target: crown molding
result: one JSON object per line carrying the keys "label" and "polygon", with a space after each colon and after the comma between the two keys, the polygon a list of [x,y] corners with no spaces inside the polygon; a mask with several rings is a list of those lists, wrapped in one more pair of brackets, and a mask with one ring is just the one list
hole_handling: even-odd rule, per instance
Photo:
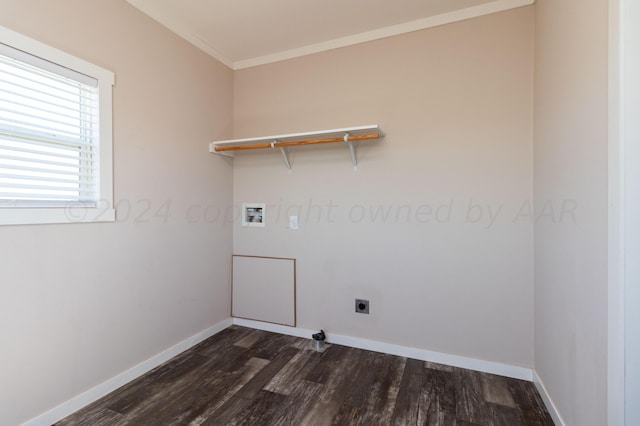
{"label": "crown molding", "polygon": [[461,21],[534,4],[535,0],[495,0],[497,1],[476,6],[412,21],[336,39],[276,53],[234,62],[233,69],[238,70],[304,56],[385,38]]}
{"label": "crown molding", "polygon": [[200,49],[218,61],[230,68],[234,70],[234,62],[226,55],[206,42],[198,35],[185,26],[177,19],[167,14],[158,8],[154,3],[143,0],[125,0],[131,5],[144,14],[148,16],[179,36]]}
{"label": "crown molding", "polygon": [[434,27],[448,24],[534,4],[535,0],[498,0],[480,5],[391,26],[293,49],[247,59],[234,60],[229,53],[222,52],[209,44],[198,35],[185,26],[177,19],[163,12],[151,2],[144,0],[127,0],[127,2],[147,15],[233,70],[239,70],[295,58],[385,38]]}

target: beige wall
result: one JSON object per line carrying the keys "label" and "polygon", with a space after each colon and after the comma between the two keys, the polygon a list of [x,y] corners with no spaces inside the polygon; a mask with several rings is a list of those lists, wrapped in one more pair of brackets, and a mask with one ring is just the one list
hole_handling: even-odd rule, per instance
{"label": "beige wall", "polygon": [[0,388],[0,424],[11,425],[30,419],[208,327],[229,317],[229,261],[232,243],[232,229],[221,222],[206,223],[195,207],[187,220],[187,207],[197,205],[225,206],[231,203],[232,173],[229,163],[206,152],[209,140],[232,136],[232,72],[121,1],[37,0],[0,0],[0,24],[116,72],[116,85],[114,89],[114,154],[115,198],[119,206],[119,223],[0,227]]}
{"label": "beige wall", "polygon": [[[242,228],[237,220],[234,232],[234,253],[297,258],[298,326],[528,367],[533,366],[533,227],[526,207],[532,196],[533,8],[529,7],[346,48],[236,72],[234,83],[234,136],[253,136],[378,123],[387,135],[384,140],[359,145],[360,170],[354,174],[346,146],[305,147],[293,150],[293,173],[289,176],[278,152],[239,153],[234,161],[234,203],[267,202],[267,228]],[[371,300],[371,315],[354,314],[355,297]],[[300,230],[287,230],[289,215],[299,213]],[[371,217],[371,209],[390,212],[387,219]]]}
{"label": "beige wall", "polygon": [[538,0],[536,4],[536,43],[534,175],[536,206],[540,207],[549,200],[574,199],[578,207],[575,221],[537,222],[535,228],[535,368],[567,423],[571,425],[606,425],[607,309],[607,195],[608,33],[608,0],[570,1]]}
{"label": "beige wall", "polygon": [[[607,0],[536,2],[535,91],[533,71],[534,7],[528,7],[378,41],[236,72],[232,72],[121,1],[35,0],[0,0],[0,24],[114,71],[114,171],[119,223],[0,227],[0,323],[2,388],[12,390],[0,401],[0,424],[15,424],[39,414],[229,316],[229,259],[231,252],[298,258],[298,326],[528,367],[535,367],[568,424],[605,424],[606,343]],[[290,177],[278,152],[240,153],[234,161],[206,154],[207,141],[264,134],[379,123],[387,135],[381,142],[362,143],[358,150],[360,171],[353,173],[346,146],[295,148]],[[225,225],[224,209],[233,201],[269,203],[266,228],[244,228]],[[355,297],[371,299],[370,316],[352,313]],[[287,230],[288,215],[299,214],[300,230]],[[534,195],[535,211],[527,208]]]}

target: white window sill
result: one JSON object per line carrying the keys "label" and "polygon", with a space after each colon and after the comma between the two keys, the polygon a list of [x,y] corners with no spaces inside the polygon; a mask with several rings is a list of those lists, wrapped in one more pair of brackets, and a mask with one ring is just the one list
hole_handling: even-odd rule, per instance
{"label": "white window sill", "polygon": [[0,225],[22,225],[45,224],[87,223],[111,222],[115,222],[115,209],[99,208],[72,207],[66,208],[20,208],[0,209]]}

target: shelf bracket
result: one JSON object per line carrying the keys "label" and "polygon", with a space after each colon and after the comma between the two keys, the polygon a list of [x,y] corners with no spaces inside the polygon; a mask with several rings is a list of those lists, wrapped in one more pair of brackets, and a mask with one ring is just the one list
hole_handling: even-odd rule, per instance
{"label": "shelf bracket", "polygon": [[355,170],[356,172],[358,168],[357,163],[357,159],[355,149],[353,142],[349,140],[349,136],[350,136],[348,132],[346,132],[344,136],[344,140],[347,144],[348,143],[354,172]]}
{"label": "shelf bracket", "polygon": [[[288,170],[288,174],[291,174],[292,171],[290,161],[288,155],[288,148],[283,147],[279,147],[282,154],[285,164]],[[277,142],[278,141],[273,141],[271,145],[274,149]]]}

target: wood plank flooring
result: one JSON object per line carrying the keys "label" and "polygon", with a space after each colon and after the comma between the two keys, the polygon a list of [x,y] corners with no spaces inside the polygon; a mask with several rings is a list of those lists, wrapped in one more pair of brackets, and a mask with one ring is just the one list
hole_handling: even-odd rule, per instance
{"label": "wood plank flooring", "polygon": [[537,425],[554,425],[532,383],[478,372],[336,345],[329,345],[323,354],[313,351],[309,340],[232,326],[87,407],[60,421],[57,425],[365,425],[493,425],[500,426]]}

